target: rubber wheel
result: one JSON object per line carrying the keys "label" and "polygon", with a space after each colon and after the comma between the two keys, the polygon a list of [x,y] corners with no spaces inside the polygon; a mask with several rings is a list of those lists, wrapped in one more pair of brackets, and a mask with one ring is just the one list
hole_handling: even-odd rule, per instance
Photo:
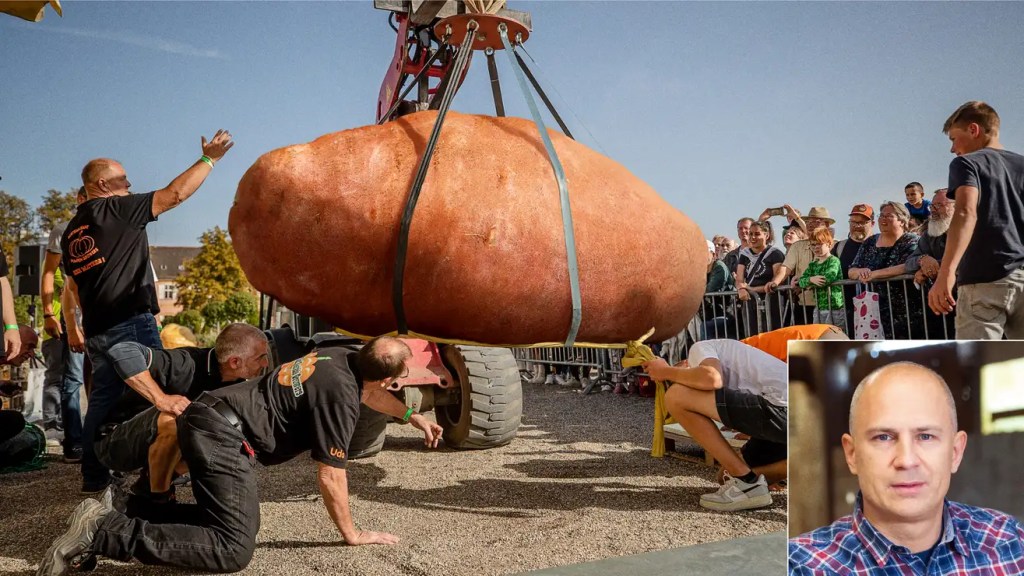
{"label": "rubber wheel", "polygon": [[387,417],[361,403],[359,419],[349,445],[348,459],[352,460],[374,456],[382,450],[386,434]]}
{"label": "rubber wheel", "polygon": [[450,345],[442,348],[441,353],[443,361],[456,379],[461,391],[459,405],[439,406],[435,408],[436,419],[444,430],[443,438],[447,446],[460,449],[485,449],[507,444],[515,437],[521,421],[522,409],[522,391],[519,369],[515,358],[510,349]]}

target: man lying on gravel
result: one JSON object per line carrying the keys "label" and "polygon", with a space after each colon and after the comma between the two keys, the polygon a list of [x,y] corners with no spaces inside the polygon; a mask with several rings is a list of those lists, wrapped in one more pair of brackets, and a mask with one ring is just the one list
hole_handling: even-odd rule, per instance
{"label": "man lying on gravel", "polygon": [[[398,543],[394,534],[356,530],[349,511],[345,454],[359,414],[360,399],[373,409],[408,422],[423,431],[427,447],[437,447],[442,427],[411,411],[384,389],[407,372],[406,361],[412,356],[407,344],[396,338],[380,336],[357,351],[339,347],[323,347],[262,377],[202,394],[186,408],[176,422],[180,452],[190,471],[195,505],[179,504],[181,523],[155,524],[119,513],[109,493],[100,502],[89,498],[78,506],[69,521],[70,529],[53,543],[41,562],[37,575],[63,575],[69,567],[93,562],[96,556],[216,572],[234,572],[245,568],[251,560],[260,519],[259,501],[256,490],[255,460],[267,465],[282,463],[307,450],[318,463],[317,478],[326,508],[348,545]],[[135,434],[151,440],[157,435],[153,408],[117,428],[112,434]],[[147,462],[147,442],[137,442],[136,468]]]}

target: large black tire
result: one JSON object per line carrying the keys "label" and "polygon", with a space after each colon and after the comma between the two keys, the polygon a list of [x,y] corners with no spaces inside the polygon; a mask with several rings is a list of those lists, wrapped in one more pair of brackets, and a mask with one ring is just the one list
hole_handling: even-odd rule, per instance
{"label": "large black tire", "polygon": [[444,429],[443,438],[447,446],[460,449],[485,449],[507,444],[515,437],[521,421],[522,409],[522,392],[519,369],[515,358],[510,349],[451,345],[443,347],[441,351],[442,359],[457,382],[461,390],[459,404],[435,407],[436,420]]}
{"label": "large black tire", "polygon": [[385,434],[388,417],[376,411],[361,403],[359,419],[349,445],[348,458],[353,460],[373,456],[381,451],[384,443],[386,434]]}

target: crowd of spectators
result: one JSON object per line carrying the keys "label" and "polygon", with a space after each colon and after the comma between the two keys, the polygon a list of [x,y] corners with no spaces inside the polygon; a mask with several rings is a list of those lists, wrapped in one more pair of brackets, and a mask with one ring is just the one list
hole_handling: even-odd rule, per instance
{"label": "crowd of spectators", "polygon": [[[885,200],[876,209],[866,203],[857,203],[848,211],[848,236],[835,242],[835,222],[826,207],[814,206],[804,215],[789,205],[765,209],[757,218],[744,217],[737,220],[737,246],[727,237],[717,235],[709,245],[709,258],[719,260],[732,278],[733,290],[714,261],[708,263],[708,283],[704,302],[690,331],[692,339],[741,338],[786,326],[826,322],[842,328],[852,337],[864,337],[855,331],[854,310],[859,292],[877,294],[877,311],[861,306],[872,315],[885,338],[906,339],[991,339],[1024,337],[1024,177],[1024,156],[1004,149],[999,140],[999,115],[985,102],[971,101],[958,108],[941,128],[952,144],[947,188],[936,189],[928,200],[921,182],[913,181],[903,186],[906,202]],[[776,245],[771,218],[786,217],[781,248]]]}
{"label": "crowd of spectators", "polygon": [[[925,199],[921,183],[911,182],[904,187],[906,202],[883,200],[876,209],[867,203],[857,203],[848,210],[848,235],[837,238],[835,223],[827,207],[813,206],[804,214],[790,205],[765,209],[757,218],[744,217],[737,220],[737,240],[718,234],[708,244],[707,285],[693,340],[719,337],[740,338],[786,326],[817,323],[834,324],[853,338],[855,296],[863,291],[878,293],[878,315],[885,338],[949,339],[956,337],[952,314],[937,314],[928,308],[927,293],[938,273],[955,207],[945,188],[934,191],[931,200]],[[781,246],[776,240],[772,217],[785,217]]]}

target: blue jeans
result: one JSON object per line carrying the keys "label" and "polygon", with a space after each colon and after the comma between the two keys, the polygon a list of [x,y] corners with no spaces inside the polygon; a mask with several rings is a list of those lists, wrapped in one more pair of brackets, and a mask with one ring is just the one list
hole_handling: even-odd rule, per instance
{"label": "blue jeans", "polygon": [[86,414],[82,440],[83,452],[82,466],[83,484],[90,486],[101,486],[110,480],[109,470],[99,462],[95,454],[94,445],[98,429],[104,422],[110,410],[114,407],[125,391],[125,385],[116,373],[106,351],[119,342],[134,341],[151,348],[162,349],[155,319],[151,313],[144,313],[133,317],[99,334],[87,337],[86,346],[92,364],[93,378],[88,408]]}
{"label": "blue jeans", "polygon": [[80,405],[80,390],[84,381],[84,353],[71,351],[68,345],[66,332],[62,337],[63,378],[61,388],[61,397],[62,415],[64,430],[64,443],[63,447],[66,455],[73,448],[82,446],[83,429]]}
{"label": "blue jeans", "polygon": [[48,393],[53,390],[57,392],[61,409],[61,419],[64,429],[64,450],[67,455],[73,448],[81,445],[83,431],[80,406],[80,389],[83,383],[83,374],[84,354],[70,351],[65,331],[59,338],[51,338],[43,342],[42,348],[47,364],[45,376],[44,390]]}

